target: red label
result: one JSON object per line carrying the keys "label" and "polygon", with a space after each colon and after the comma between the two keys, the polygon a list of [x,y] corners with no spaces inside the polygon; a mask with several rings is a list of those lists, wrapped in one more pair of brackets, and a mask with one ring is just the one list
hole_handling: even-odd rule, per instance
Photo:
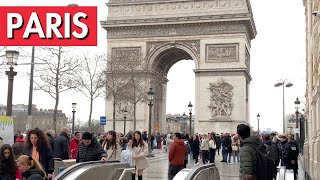
{"label": "red label", "polygon": [[97,46],[97,7],[81,6],[74,6],[70,7],[62,6],[39,6],[29,7],[31,6],[23,7],[24,6],[14,7],[0,6],[0,45],[3,46]]}

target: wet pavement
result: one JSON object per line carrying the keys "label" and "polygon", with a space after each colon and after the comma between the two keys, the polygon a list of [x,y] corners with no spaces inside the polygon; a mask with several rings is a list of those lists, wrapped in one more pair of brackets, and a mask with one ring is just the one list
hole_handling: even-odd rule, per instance
{"label": "wet pavement", "polygon": [[[155,150],[154,153],[155,157],[151,158],[149,158],[149,161],[150,167],[145,170],[143,176],[145,179],[150,180],[165,180],[167,179],[168,169],[168,155],[166,152]],[[234,163],[228,164],[220,162],[222,160],[222,156],[217,154],[216,159],[216,165],[219,170],[221,180],[238,180],[239,178],[239,165]],[[188,162],[187,168],[191,168],[194,167],[194,161],[192,160]],[[201,160],[200,162],[199,160],[200,164],[202,164]]]}

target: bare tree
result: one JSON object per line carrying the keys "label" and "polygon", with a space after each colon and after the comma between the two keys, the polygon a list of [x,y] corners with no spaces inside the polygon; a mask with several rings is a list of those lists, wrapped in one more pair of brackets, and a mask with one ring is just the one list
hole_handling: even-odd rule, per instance
{"label": "bare tree", "polygon": [[80,64],[81,64],[75,56],[69,55],[70,53],[66,47],[58,46],[60,47],[42,47],[37,49],[39,56],[36,57],[37,60],[42,62],[44,65],[36,67],[36,73],[35,77],[38,79],[35,82],[36,86],[35,90],[41,90],[49,94],[55,101],[54,111],[53,118],[53,128],[56,132],[57,113],[60,97],[60,93],[67,91],[71,89],[76,88],[75,84],[74,77],[75,72],[79,69]]}
{"label": "bare tree", "polygon": [[89,130],[91,130],[91,121],[93,106],[93,102],[95,99],[103,94],[102,88],[105,87],[106,82],[104,77],[104,73],[103,73],[105,68],[106,56],[104,55],[100,55],[96,54],[92,56],[86,55],[83,56],[84,60],[83,59],[83,64],[80,68],[76,73],[75,77],[77,86],[76,89],[82,93],[88,98],[90,99],[90,106],[88,124]]}
{"label": "bare tree", "polygon": [[127,62],[125,66],[126,66],[126,72],[125,74],[128,81],[125,85],[125,89],[124,87],[122,92],[124,100],[128,101],[133,107],[133,113],[132,111],[133,117],[133,125],[134,123],[133,131],[136,131],[136,125],[137,117],[136,119],[137,104],[140,102],[144,102],[147,96],[146,95],[145,83],[147,79],[147,73],[141,70],[140,70],[138,65],[133,63]]}
{"label": "bare tree", "polygon": [[127,80],[124,74],[125,70],[123,63],[115,58],[108,57],[107,64],[107,69],[105,72],[106,76],[106,99],[108,100],[112,100],[113,110],[113,130],[115,130],[115,126],[116,126],[115,122],[116,118],[116,104],[121,101],[123,97],[122,90],[125,86],[127,82]]}

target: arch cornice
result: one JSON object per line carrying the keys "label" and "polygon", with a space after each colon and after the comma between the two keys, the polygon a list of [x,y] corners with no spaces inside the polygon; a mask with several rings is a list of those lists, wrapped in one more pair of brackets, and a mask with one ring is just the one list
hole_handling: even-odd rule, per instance
{"label": "arch cornice", "polygon": [[200,68],[199,67],[200,59],[200,40],[191,40],[189,41],[177,41],[167,42],[169,41],[163,42],[148,42],[147,45],[147,55],[146,57],[147,59],[145,68],[150,71],[151,69],[152,71],[155,64],[155,63],[161,59],[161,54],[167,51],[178,49],[182,50],[189,54],[192,59],[193,61],[194,59],[196,69]]}

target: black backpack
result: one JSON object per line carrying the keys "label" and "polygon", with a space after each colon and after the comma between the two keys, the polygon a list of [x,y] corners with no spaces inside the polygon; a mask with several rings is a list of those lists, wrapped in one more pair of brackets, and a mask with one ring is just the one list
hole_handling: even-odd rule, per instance
{"label": "black backpack", "polygon": [[249,144],[245,144],[255,149],[256,151],[256,170],[256,179],[259,180],[273,180],[273,178],[275,175],[275,163],[272,157],[269,155],[268,154],[266,150],[266,146],[263,145],[265,144],[262,144],[257,147],[253,145]]}

